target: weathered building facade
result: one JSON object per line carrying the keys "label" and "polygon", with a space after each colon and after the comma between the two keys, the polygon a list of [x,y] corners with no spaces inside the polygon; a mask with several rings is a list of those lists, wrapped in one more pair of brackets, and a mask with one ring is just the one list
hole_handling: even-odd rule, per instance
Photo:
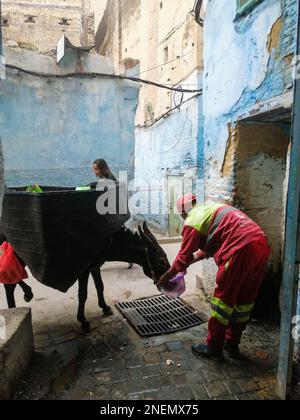
{"label": "weathered building facade", "polygon": [[156,82],[169,87],[177,87],[193,91],[184,93],[156,87],[145,84],[141,85],[136,120],[135,178],[136,182],[135,187],[136,192],[132,210],[136,217],[146,219],[161,232],[180,235],[180,221],[174,211],[174,200],[180,192],[184,177],[195,180],[202,178],[203,160],[203,144],[202,140],[203,118],[201,97],[203,60],[202,29],[196,24],[192,12],[195,0],[184,1],[162,0],[108,0],[105,12],[96,34],[96,47],[99,53],[113,59],[116,74],[125,74]]}
{"label": "weathered building facade", "polygon": [[[274,277],[280,276],[286,193],[287,162],[289,147],[293,93],[292,61],[294,57],[296,45],[296,0],[217,0],[213,0],[205,3],[204,62],[204,106],[205,122],[204,131],[205,187],[206,199],[214,201],[223,200],[234,204],[244,210],[263,227],[268,236],[271,248],[270,273]],[[201,278],[211,290],[214,278],[211,264],[203,263]]]}
{"label": "weathered building facade", "polygon": [[[65,56],[58,66],[55,59],[57,43],[63,34],[77,47],[93,47],[95,40],[95,26],[102,17],[106,1],[90,0],[39,1],[35,0],[4,0],[2,4],[1,25],[3,33],[4,53],[7,65],[6,78],[2,84],[2,94],[0,98],[0,124],[5,160],[5,175],[8,186],[26,185],[34,182],[51,185],[83,185],[94,180],[90,164],[97,158],[102,157],[108,160],[113,171],[127,170],[131,179],[134,175],[134,156],[135,152],[134,125],[139,86],[112,78],[88,77],[92,73],[103,73],[113,76],[114,70],[110,59],[100,56],[94,51],[73,48],[65,50]],[[63,77],[67,73],[82,73],[81,77]]]}
{"label": "weathered building facade", "polygon": [[[6,80],[2,81],[2,94],[0,98],[0,124],[5,160],[5,173],[6,181],[9,186],[27,185],[36,182],[43,185],[78,186],[94,181],[91,165],[96,158],[103,157],[109,162],[114,171],[127,170],[133,178],[135,145],[134,138],[134,122],[139,90],[137,85],[133,85],[125,81],[113,80],[113,69],[110,60],[91,53],[74,50],[68,50],[67,54],[58,66],[54,58],[42,55],[35,51],[12,48],[5,48],[6,63],[18,69],[7,68]],[[91,72],[111,74],[111,78],[100,78],[90,77]],[[65,74],[75,73],[77,68],[80,62],[81,76],[64,77]],[[30,76],[25,71],[31,71]],[[47,73],[47,78],[42,74]]]}
{"label": "weathered building facade", "polygon": [[[62,1],[48,0],[2,0],[2,17],[1,21],[2,25],[4,42],[13,45],[18,44],[21,48],[35,49],[40,52],[49,54],[56,49],[57,42],[64,33],[74,45],[81,46],[94,45],[95,25],[95,19],[99,19],[98,14],[94,15],[93,6],[96,0],[66,0]],[[97,1],[98,10],[101,15],[101,1]]]}

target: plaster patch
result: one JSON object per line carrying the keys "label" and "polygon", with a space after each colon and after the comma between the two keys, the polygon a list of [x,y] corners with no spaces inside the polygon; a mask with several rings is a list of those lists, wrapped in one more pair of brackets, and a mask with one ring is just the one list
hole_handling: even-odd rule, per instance
{"label": "plaster patch", "polygon": [[267,46],[268,51],[270,52],[274,49],[275,49],[279,46],[282,28],[283,26],[282,18],[279,18],[274,24],[272,27],[272,29],[268,37],[268,41]]}
{"label": "plaster patch", "polygon": [[236,156],[237,139],[236,134],[236,129],[231,126],[231,124],[228,124],[229,137],[227,143],[226,151],[225,154],[222,169],[222,176],[226,176],[229,177],[232,173],[234,169],[234,164]]}

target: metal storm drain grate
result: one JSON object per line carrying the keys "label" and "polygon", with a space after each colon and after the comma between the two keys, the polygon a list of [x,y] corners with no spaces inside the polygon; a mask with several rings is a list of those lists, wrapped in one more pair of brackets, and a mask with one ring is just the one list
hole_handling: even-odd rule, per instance
{"label": "metal storm drain grate", "polygon": [[174,299],[164,295],[160,295],[154,297],[127,302],[118,302],[116,306],[142,337],[152,336],[175,332],[190,328],[205,322],[207,321],[204,316],[200,314],[193,308],[187,305],[181,299]]}

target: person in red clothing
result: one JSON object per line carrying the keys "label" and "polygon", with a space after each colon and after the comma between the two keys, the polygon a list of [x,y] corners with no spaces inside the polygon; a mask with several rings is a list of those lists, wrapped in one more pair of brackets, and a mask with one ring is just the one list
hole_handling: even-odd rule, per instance
{"label": "person in red clothing", "polygon": [[208,326],[208,335],[206,344],[194,344],[191,349],[195,355],[223,360],[223,348],[233,358],[242,358],[239,348],[242,335],[249,321],[265,272],[270,252],[265,234],[262,229],[243,212],[228,205],[218,203],[201,205],[197,205],[196,197],[190,193],[179,199],[177,203],[178,211],[186,221],[182,233],[183,239],[181,248],[172,266],[159,280],[157,284],[158,288],[163,287],[168,287],[168,283],[177,273],[186,271],[191,264],[212,257],[219,267],[216,280],[217,285],[211,303],[212,310]]}
{"label": "person in red clothing", "polygon": [[[8,307],[9,309],[17,307],[16,306],[15,298],[14,296],[14,292],[16,288],[17,285],[20,286],[23,291],[24,295],[24,299],[27,303],[31,302],[34,297],[31,287],[27,285],[24,281],[20,281],[19,283],[15,284],[4,284],[4,285],[6,296]],[[1,225],[0,226],[0,247],[5,241],[6,243],[7,239],[4,234]],[[22,263],[25,268],[25,265],[22,261]]]}

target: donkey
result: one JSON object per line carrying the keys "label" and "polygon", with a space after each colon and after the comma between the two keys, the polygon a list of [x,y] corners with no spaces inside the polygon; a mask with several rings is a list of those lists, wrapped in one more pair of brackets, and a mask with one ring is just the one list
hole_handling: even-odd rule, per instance
{"label": "donkey", "polygon": [[101,268],[105,262],[111,262],[113,261],[134,263],[142,267],[144,274],[156,283],[161,276],[171,267],[167,256],[152,233],[150,231],[145,221],[142,229],[139,225],[139,233],[134,233],[124,227],[114,235],[109,246],[102,250],[88,270],[80,275],[78,280],[79,284],[78,295],[79,304],[78,308],[77,319],[81,324],[82,328],[85,332],[90,332],[91,328],[89,323],[85,317],[85,305],[87,298],[87,290],[89,274],[91,273],[97,291],[99,308],[102,308],[104,316],[109,316],[113,314],[112,309],[106,304],[104,296],[104,288],[101,273]]}
{"label": "donkey", "polygon": [[[96,289],[98,298],[98,305],[103,311],[104,316],[109,316],[113,314],[112,310],[107,304],[104,297],[104,287],[101,274],[101,268],[105,262],[110,262],[117,261],[137,264],[143,268],[144,274],[156,283],[161,276],[171,267],[167,256],[152,233],[150,231],[145,221],[142,228],[139,225],[139,232],[135,233],[123,227],[114,235],[108,246],[101,250],[91,265],[85,272],[81,273],[78,279],[78,305],[77,320],[79,321],[84,332],[89,333],[91,329],[89,321],[85,318],[85,306],[88,294],[88,283],[89,275],[92,275]],[[7,299],[8,297],[8,292],[13,294],[14,286],[6,285]]]}

